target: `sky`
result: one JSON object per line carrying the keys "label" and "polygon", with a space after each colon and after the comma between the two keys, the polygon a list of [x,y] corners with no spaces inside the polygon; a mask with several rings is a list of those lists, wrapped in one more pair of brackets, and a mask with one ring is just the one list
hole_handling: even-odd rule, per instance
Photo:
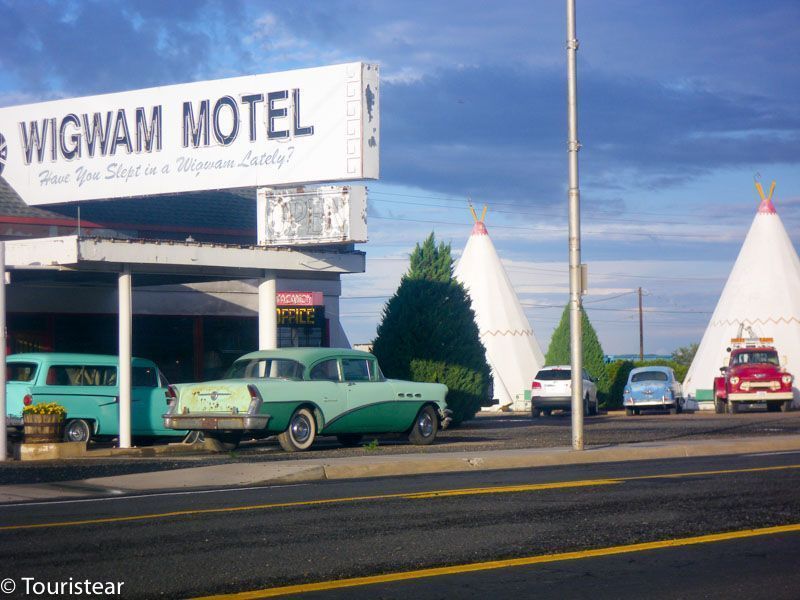
{"label": "sky", "polygon": [[[565,3],[551,0],[483,1],[235,1],[0,0],[0,106],[355,61],[377,62],[381,70],[381,179],[369,182],[369,237],[366,273],[343,277],[342,323],[352,343],[370,342],[385,302],[396,289],[415,243],[433,232],[459,255],[473,226],[467,203],[488,207],[486,225],[544,351],[568,298]],[[795,0],[671,0],[665,3],[624,0],[577,0],[578,70],[582,260],[589,265],[589,291],[584,304],[607,354],[638,353],[637,288],[643,288],[645,353],[665,353],[700,340],[758,205],[754,181],[777,182],[774,203],[796,246],[800,238],[800,50],[800,4]]]}

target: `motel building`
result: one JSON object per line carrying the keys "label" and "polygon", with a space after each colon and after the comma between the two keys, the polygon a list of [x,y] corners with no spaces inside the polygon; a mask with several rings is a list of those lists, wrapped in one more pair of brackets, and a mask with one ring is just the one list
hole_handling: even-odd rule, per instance
{"label": "motel building", "polygon": [[366,189],[359,181],[378,178],[378,71],[376,65],[352,64],[185,84],[0,109],[0,240],[5,241],[7,352],[47,351],[119,354],[122,372],[128,354],[153,359],[172,383],[220,377],[236,357],[256,349],[299,346],[350,347],[339,320],[342,274],[365,272],[365,255],[354,244],[366,242]]}

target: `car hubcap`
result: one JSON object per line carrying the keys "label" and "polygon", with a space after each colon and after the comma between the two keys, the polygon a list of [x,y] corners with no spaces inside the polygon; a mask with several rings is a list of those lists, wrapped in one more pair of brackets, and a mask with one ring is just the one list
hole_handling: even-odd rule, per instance
{"label": "car hubcap", "polygon": [[429,413],[426,412],[420,416],[417,426],[420,433],[423,437],[428,437],[432,434],[433,430],[433,422],[431,417]]}
{"label": "car hubcap", "polygon": [[291,429],[294,439],[299,443],[303,443],[308,440],[310,433],[310,426],[304,417],[298,417],[293,421]]}
{"label": "car hubcap", "polygon": [[70,441],[84,441],[85,436],[82,428],[75,425],[73,425],[68,428],[67,436]]}

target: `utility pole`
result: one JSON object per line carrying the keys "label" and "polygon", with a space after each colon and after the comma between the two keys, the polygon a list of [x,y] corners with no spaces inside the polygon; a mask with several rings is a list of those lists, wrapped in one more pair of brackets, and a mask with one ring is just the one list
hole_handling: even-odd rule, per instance
{"label": "utility pole", "polygon": [[577,450],[584,450],[584,422],[582,334],[582,300],[580,230],[580,199],[578,169],[578,152],[580,148],[577,133],[577,59],[578,41],[576,35],[576,0],[567,0],[567,40],[566,44],[567,54],[568,94],[568,153],[569,173],[568,177],[569,237],[570,331],[571,377],[572,394],[571,401],[572,449]]}
{"label": "utility pole", "polygon": [[639,323],[639,360],[642,361],[644,360],[644,347],[643,324],[642,289],[640,286],[638,290]]}

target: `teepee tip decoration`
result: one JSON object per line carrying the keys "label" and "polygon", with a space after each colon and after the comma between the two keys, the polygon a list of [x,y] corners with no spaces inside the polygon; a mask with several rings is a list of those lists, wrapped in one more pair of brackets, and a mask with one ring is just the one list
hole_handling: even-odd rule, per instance
{"label": "teepee tip decoration", "polygon": [[469,207],[473,218],[475,222],[472,232],[473,235],[488,235],[488,232],[485,226],[484,220],[488,209],[488,205],[484,204],[482,211],[481,217],[479,218],[471,202],[469,202]]}
{"label": "teepee tip decoration", "polygon": [[758,209],[758,213],[768,213],[773,214],[777,212],[772,201],[772,197],[777,183],[774,180],[771,184],[768,195],[764,193],[763,187],[759,181],[755,181],[755,186],[761,199],[761,202]]}

